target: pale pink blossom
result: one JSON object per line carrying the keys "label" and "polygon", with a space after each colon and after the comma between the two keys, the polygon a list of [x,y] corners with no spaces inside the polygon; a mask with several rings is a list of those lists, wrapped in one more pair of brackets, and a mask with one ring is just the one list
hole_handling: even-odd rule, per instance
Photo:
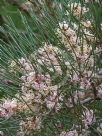
{"label": "pale pink blossom", "polygon": [[28,71],[32,71],[32,68],[30,64],[29,63],[25,63],[24,66],[25,70]]}
{"label": "pale pink blossom", "polygon": [[31,65],[30,61],[25,59],[22,57],[23,58],[19,59],[20,64],[22,65],[25,71],[30,72],[34,70],[32,65]]}
{"label": "pale pink blossom", "polygon": [[71,4],[72,5],[68,4],[69,8],[71,5],[71,11],[72,9],[73,16],[77,16],[81,14],[81,11],[83,15],[85,13],[89,10],[85,7],[82,7],[80,3],[73,3]]}
{"label": "pale pink blossom", "polygon": [[27,129],[30,130],[35,130],[36,128],[36,130],[40,129],[41,125],[41,118],[36,116],[37,117],[28,117],[24,122],[23,119],[20,123],[22,133],[23,132]]}
{"label": "pale pink blossom", "polygon": [[78,134],[76,130],[72,130],[74,131],[65,132],[67,131],[62,131],[62,133],[58,136],[78,136]]}
{"label": "pale pink blossom", "polygon": [[3,106],[4,109],[8,110],[12,110],[16,108],[17,106],[17,100],[15,99],[11,100],[7,99],[9,100],[5,100],[2,106]]}
{"label": "pale pink blossom", "polygon": [[62,101],[63,101],[63,99],[61,95],[59,97],[57,91],[54,91],[52,94],[48,95],[47,99],[46,97],[46,102],[47,108],[51,110],[52,109],[54,108],[57,112],[61,107],[61,102],[60,104],[59,100]]}
{"label": "pale pink blossom", "polygon": [[80,84],[80,88],[83,89],[87,89],[91,88],[91,83],[87,73],[83,74],[83,77],[81,79]]}
{"label": "pale pink blossom", "polygon": [[87,27],[87,28],[92,26],[91,21],[88,20],[84,22],[80,22],[86,27]]}
{"label": "pale pink blossom", "polygon": [[97,131],[101,134],[102,134],[102,122],[101,124],[100,122],[99,127],[97,127]]}
{"label": "pale pink blossom", "polygon": [[100,85],[96,87],[97,93],[99,94],[96,94],[100,97],[102,97],[102,84],[100,84]]}
{"label": "pale pink blossom", "polygon": [[0,136],[4,136],[4,132],[2,131],[0,131]]}
{"label": "pale pink blossom", "polygon": [[79,82],[80,80],[79,76],[75,73],[74,74],[72,80],[72,81]]}
{"label": "pale pink blossom", "polygon": [[93,110],[88,110],[86,107],[86,109],[83,113],[82,117],[82,121],[85,127],[85,129],[87,129],[91,126],[93,122],[94,116]]}
{"label": "pale pink blossom", "polygon": [[70,96],[67,100],[66,105],[68,108],[72,108],[74,106],[73,101],[71,97]]}
{"label": "pale pink blossom", "polygon": [[4,100],[3,104],[0,105],[1,109],[0,110],[0,116],[3,117],[9,117],[13,114],[14,114],[17,109],[17,100],[15,99],[12,100],[8,99],[6,100]]}

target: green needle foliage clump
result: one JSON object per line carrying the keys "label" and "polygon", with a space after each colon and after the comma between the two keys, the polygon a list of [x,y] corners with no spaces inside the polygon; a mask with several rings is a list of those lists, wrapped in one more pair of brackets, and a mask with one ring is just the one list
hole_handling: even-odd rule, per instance
{"label": "green needle foliage clump", "polygon": [[[1,39],[0,42],[0,135],[3,136],[94,136],[102,136],[102,63],[102,51],[101,47],[102,33],[102,2],[99,0],[95,1],[91,0],[70,0],[56,1],[58,0],[51,1],[46,0],[35,3],[33,0],[28,2],[32,5],[31,9],[26,16],[24,13],[19,12],[21,27],[19,28],[15,25],[14,21],[9,17],[6,18],[7,22],[0,30],[5,36],[7,40]],[[34,11],[35,4],[37,8],[39,12]]]}

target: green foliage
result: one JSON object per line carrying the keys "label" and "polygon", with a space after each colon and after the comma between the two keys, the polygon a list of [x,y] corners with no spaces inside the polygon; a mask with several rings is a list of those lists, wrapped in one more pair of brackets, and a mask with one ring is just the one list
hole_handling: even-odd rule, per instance
{"label": "green foliage", "polygon": [[[95,116],[100,118],[96,119],[97,120],[100,121],[102,117],[102,101],[100,97],[95,96],[96,87],[101,84],[102,80],[98,78],[93,79],[92,75],[95,75],[98,70],[102,68],[102,64],[101,60],[102,56],[101,54],[95,54],[96,47],[101,47],[101,40],[102,34],[101,30],[102,18],[102,1],[94,2],[91,0],[86,4],[89,9],[88,13],[84,15],[81,14],[77,17],[73,16],[73,14],[66,0],[60,1],[55,0],[54,3],[56,5],[51,4],[49,7],[49,1],[45,1],[42,9],[42,16],[30,11],[30,17],[24,12],[20,12],[17,6],[12,5],[7,2],[2,0],[0,3],[1,6],[0,11],[0,15],[5,16],[6,21],[1,28],[1,32],[7,35],[7,42],[2,39],[0,41],[0,98],[1,104],[4,99],[8,98],[10,99],[15,98],[20,101],[25,103],[31,111],[32,110],[23,98],[22,91],[21,92],[22,83],[20,79],[24,72],[27,74],[24,70],[22,65],[19,61],[22,57],[29,61],[34,68],[36,73],[40,73],[49,74],[51,78],[52,85],[58,85],[59,93],[63,94],[64,99],[63,103],[63,107],[56,113],[54,108],[52,111],[48,110],[49,114],[46,114],[46,112],[42,113],[42,110],[40,116],[43,116],[41,130],[39,131],[32,131],[28,135],[25,131],[25,135],[38,136],[56,136],[63,131],[69,131],[81,125],[81,130],[79,127],[77,132],[81,133],[82,126],[82,115],[85,108],[91,109],[95,112]],[[82,53],[83,54],[84,47],[83,42],[86,37],[86,44],[91,45],[92,49],[88,55],[89,55],[82,67],[80,65],[80,61],[76,55],[72,45],[70,44],[71,49],[69,50],[66,48],[65,43],[62,42],[61,39],[56,32],[56,28],[60,28],[58,24],[64,21],[67,22],[71,29],[73,29],[73,22],[78,26],[77,37],[80,41],[80,45]],[[20,128],[19,124],[21,120],[26,120],[26,118],[37,113],[31,112],[19,112],[19,109],[16,114],[8,118],[4,119],[0,118],[0,131],[2,131],[8,136],[14,136]],[[44,47],[44,43],[47,43],[48,45],[52,44],[53,47],[57,47],[61,53],[56,57],[61,67],[62,74],[57,73],[57,71],[52,62],[51,65],[41,64],[38,62],[37,55],[38,49]],[[73,80],[74,74],[79,74],[80,78],[84,77],[83,71],[91,71],[87,60],[89,59],[92,54],[94,61],[94,66],[92,66],[92,72],[89,78],[93,88],[89,89],[84,88],[80,88],[80,84],[79,84]],[[73,94],[77,90],[84,92],[88,95],[92,96],[92,101],[81,104],[79,97],[78,99],[78,103],[73,106],[75,107],[67,107],[66,103],[69,97],[73,98]],[[91,18],[92,24],[93,27],[86,29],[94,36],[92,41],[88,39],[88,38],[84,31],[81,21],[85,21],[85,20]],[[96,127],[97,121],[95,125],[94,122],[88,129],[90,133],[88,135],[101,135],[97,132]],[[16,62],[12,70],[10,66],[12,61]],[[78,0],[74,2],[81,2],[82,5],[84,5],[84,0]],[[70,67],[67,67],[65,64],[68,60]],[[64,14],[66,10],[69,12],[68,16]],[[36,89],[32,88],[33,91],[36,95]],[[43,103],[43,110],[45,110],[45,103]],[[15,94],[20,94],[20,99],[19,97]],[[58,127],[58,123],[62,124]],[[49,70],[49,67],[54,70]],[[95,83],[95,88],[94,86],[92,83]]]}

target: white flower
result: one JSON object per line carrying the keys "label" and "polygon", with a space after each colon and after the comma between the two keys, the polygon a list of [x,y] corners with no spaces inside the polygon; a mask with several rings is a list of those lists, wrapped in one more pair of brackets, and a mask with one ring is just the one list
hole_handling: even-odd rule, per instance
{"label": "white flower", "polygon": [[18,59],[21,64],[23,65],[26,61],[23,57],[20,59]]}
{"label": "white flower", "polygon": [[66,105],[68,108],[72,108],[74,106],[73,103],[72,98],[70,96],[67,100]]}
{"label": "white flower", "polygon": [[3,104],[0,105],[1,109],[0,110],[0,116],[3,117],[9,117],[13,114],[14,114],[17,109],[17,100],[15,99],[12,100],[8,99],[6,100],[4,100]]}
{"label": "white flower", "polygon": [[68,45],[69,43],[75,45],[76,43],[77,37],[76,33],[73,29],[69,27],[67,23],[65,21],[61,23],[59,23],[60,28],[57,29],[57,33],[60,38],[61,38],[61,42],[64,43],[65,47],[67,44],[68,47],[67,48],[71,46]]}
{"label": "white flower", "polygon": [[68,24],[64,21],[63,23],[59,23],[60,30],[61,29],[62,29],[66,31],[68,28]]}
{"label": "white flower", "polygon": [[3,108],[9,110],[11,109],[12,110],[16,108],[17,106],[17,100],[15,99],[11,100],[7,99],[9,100],[5,100],[3,104]]}
{"label": "white flower", "polygon": [[11,69],[12,68],[16,66],[16,62],[14,61],[12,61],[10,65]]}
{"label": "white flower", "polygon": [[22,133],[23,132],[27,129],[29,132],[29,130],[33,130],[38,129],[36,130],[40,129],[41,125],[41,118],[36,116],[37,117],[28,117],[24,122],[23,119],[20,123]]}
{"label": "white flower", "polygon": [[93,112],[93,110],[88,110],[86,107],[86,109],[83,113],[82,117],[82,121],[85,127],[85,129],[87,129],[92,125],[94,117]]}
{"label": "white flower", "polygon": [[75,73],[74,73],[72,81],[77,82],[81,81],[80,80],[79,76]]}
{"label": "white flower", "polygon": [[81,14],[81,10],[83,15],[85,13],[89,10],[85,8],[87,7],[82,7],[80,3],[73,3],[70,5],[69,3],[68,6],[69,8],[71,5],[71,11],[72,9],[73,16],[77,16]]}
{"label": "white flower", "polygon": [[[63,101],[63,96],[60,95],[59,97],[58,94],[57,90],[53,90],[58,88],[56,87],[58,86],[54,86],[53,88],[52,86],[52,90],[53,92],[49,95],[48,96],[45,100],[46,102],[47,108],[51,110],[52,109],[54,108],[57,112],[59,109],[60,109],[62,104],[61,101]],[[60,101],[60,102],[59,103],[59,101]]]}
{"label": "white flower", "polygon": [[92,26],[91,21],[88,20],[84,22],[81,22],[84,26],[88,28]]}
{"label": "white flower", "polygon": [[97,130],[101,135],[102,133],[102,122],[99,126],[98,128],[97,126]]}
{"label": "white flower", "polygon": [[32,65],[31,65],[30,61],[25,59],[22,57],[23,58],[19,59],[19,63],[22,65],[24,70],[28,72],[30,72],[34,70]]}
{"label": "white flower", "polygon": [[21,3],[21,8],[26,11],[28,11],[28,12],[32,10],[33,6],[33,4],[29,1],[26,2],[22,4]]}
{"label": "white flower", "polygon": [[96,88],[98,92],[98,94],[96,94],[100,97],[102,97],[102,84],[100,84],[100,85],[96,87]]}
{"label": "white flower", "polygon": [[27,63],[25,63],[24,66],[25,66],[25,70],[28,71],[32,71],[31,66]]}
{"label": "white flower", "polygon": [[4,136],[4,132],[2,131],[0,131],[0,136]]}
{"label": "white flower", "polygon": [[63,131],[59,136],[78,136],[78,134],[76,130],[71,131],[67,132]]}

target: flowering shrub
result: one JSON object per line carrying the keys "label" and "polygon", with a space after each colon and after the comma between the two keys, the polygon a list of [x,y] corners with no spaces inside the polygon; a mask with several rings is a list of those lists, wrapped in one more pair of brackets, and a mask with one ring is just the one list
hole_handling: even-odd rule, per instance
{"label": "flowering shrub", "polygon": [[97,13],[97,5],[100,9],[101,2],[97,1],[96,2],[90,1],[81,1],[76,3],[71,1],[67,2],[65,1],[58,3],[55,2],[54,8],[57,8],[52,15],[52,10],[46,8],[46,12],[43,11],[43,15],[39,18],[38,16],[31,14],[34,26],[36,30],[34,29],[27,23],[26,18],[21,15],[23,23],[25,27],[27,34],[19,32],[15,27],[10,19],[10,25],[7,25],[4,30],[8,31],[9,39],[8,43],[1,41],[0,47],[2,52],[0,62],[1,86],[0,84],[1,92],[2,96],[0,100],[0,136],[6,135],[27,136],[33,135],[40,136],[75,136],[102,135],[102,110],[101,106],[102,102],[102,82],[101,78],[102,73],[101,58],[101,27],[102,23],[97,21],[101,14],[102,10]]}

